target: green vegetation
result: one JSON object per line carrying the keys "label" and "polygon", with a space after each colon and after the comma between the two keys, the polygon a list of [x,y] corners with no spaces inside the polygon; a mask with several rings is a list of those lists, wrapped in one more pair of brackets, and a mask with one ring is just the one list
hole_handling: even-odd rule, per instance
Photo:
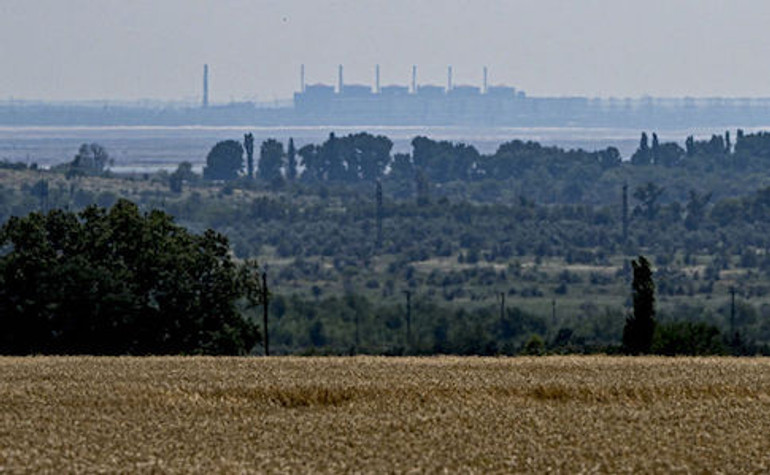
{"label": "green vegetation", "polygon": [[206,161],[206,165],[203,171],[203,177],[212,180],[231,180],[237,178],[244,166],[243,157],[244,149],[240,142],[233,140],[227,140],[218,143],[214,146],[207,156]]}
{"label": "green vegetation", "polygon": [[164,354],[195,353],[218,354],[245,354],[252,348],[257,338],[256,327],[240,315],[238,301],[252,307],[259,303],[259,284],[254,263],[235,264],[230,256],[227,238],[212,231],[197,236],[174,224],[170,215],[156,210],[143,215],[131,202],[120,200],[109,211],[92,205],[78,214],[57,210],[45,214],[33,213],[23,218],[11,217],[0,230],[0,246],[7,250],[0,259],[0,353],[11,354]]}
{"label": "green vegetation", "polygon": [[656,324],[655,317],[654,297],[655,287],[649,262],[642,255],[636,260],[632,260],[633,278],[632,287],[633,313],[627,318],[623,333],[623,345],[625,350],[633,354],[640,354],[649,353],[652,347]]}
{"label": "green vegetation", "polygon": [[[237,259],[258,258],[268,273],[273,296],[270,307],[270,339],[272,352],[516,354],[522,352],[620,352],[625,321],[634,304],[631,257],[645,255],[654,281],[657,329],[647,335],[640,350],[673,354],[729,351],[738,354],[768,352],[770,329],[770,135],[738,132],[734,144],[728,134],[701,141],[688,138],[684,146],[643,137],[632,161],[623,161],[614,147],[599,151],[567,150],[514,140],[501,145],[494,154],[484,155],[467,145],[415,137],[411,154],[393,154],[389,138],[359,133],[298,148],[273,140],[262,143],[255,179],[243,174],[243,147],[236,141],[228,181],[199,179],[187,165],[170,174],[142,177],[70,177],[51,171],[19,169],[11,164],[0,171],[0,221],[36,210],[79,209],[93,203],[110,206],[121,196],[133,200],[144,210],[161,209],[196,233],[210,228],[227,236]],[[731,320],[729,288],[737,289],[735,318]],[[411,296],[411,323],[407,325],[406,290]]]}

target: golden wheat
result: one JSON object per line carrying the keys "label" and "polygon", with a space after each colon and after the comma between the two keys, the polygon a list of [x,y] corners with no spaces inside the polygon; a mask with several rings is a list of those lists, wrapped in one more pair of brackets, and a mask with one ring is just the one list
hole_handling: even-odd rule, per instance
{"label": "golden wheat", "polygon": [[0,471],[45,472],[408,472],[662,472],[767,472],[770,468],[770,361],[764,359],[567,357],[519,358],[150,358],[34,357],[30,358],[0,358]]}

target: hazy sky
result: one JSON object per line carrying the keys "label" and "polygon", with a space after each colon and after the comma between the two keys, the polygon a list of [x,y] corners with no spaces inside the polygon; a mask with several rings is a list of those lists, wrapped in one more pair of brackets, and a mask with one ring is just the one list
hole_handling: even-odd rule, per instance
{"label": "hazy sky", "polygon": [[203,63],[209,63],[212,102],[247,99],[270,100],[290,97],[299,86],[299,65],[305,63],[307,83],[335,83],[337,64],[345,65],[345,83],[373,83],[374,64],[380,63],[382,84],[409,84],[412,64],[418,64],[418,83],[446,84],[446,65],[453,64],[456,84],[480,84],[484,64],[489,67],[490,83],[514,85],[532,95],[643,96],[770,96],[770,2],[766,0],[381,0],[0,0],[0,99],[199,99]]}

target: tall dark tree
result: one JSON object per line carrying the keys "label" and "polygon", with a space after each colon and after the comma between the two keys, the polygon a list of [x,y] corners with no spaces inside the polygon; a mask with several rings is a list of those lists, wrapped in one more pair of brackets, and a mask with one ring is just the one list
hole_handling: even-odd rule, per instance
{"label": "tall dark tree", "polygon": [[244,165],[243,156],[243,147],[240,142],[233,140],[225,140],[217,143],[208,154],[206,160],[206,165],[203,170],[203,178],[211,180],[232,180],[237,178],[239,173],[243,170]]}
{"label": "tall dark tree", "polygon": [[244,146],[247,156],[247,176],[250,180],[254,178],[254,138],[252,133],[248,133],[244,135]]}
{"label": "tall dark tree", "polygon": [[686,154],[689,157],[694,156],[696,152],[695,147],[695,142],[694,137],[691,135],[686,138],[685,144]]}
{"label": "tall dark tree", "polygon": [[640,144],[638,148],[631,158],[631,165],[648,165],[652,164],[652,153],[649,146],[647,133],[643,132],[640,139]]}
{"label": "tall dark tree", "polygon": [[269,182],[273,182],[282,178],[281,169],[283,162],[284,152],[282,143],[274,139],[268,139],[262,143],[260,150],[260,155],[258,173],[261,179]]}
{"label": "tall dark tree", "polygon": [[655,316],[655,287],[650,264],[644,256],[639,256],[638,260],[632,260],[633,277],[632,286],[633,314],[627,317],[623,333],[623,345],[626,352],[633,354],[640,354],[649,353],[653,340],[656,325]]}
{"label": "tall dark tree", "polygon": [[288,143],[287,152],[286,175],[287,180],[291,181],[295,181],[297,177],[298,173],[297,152],[294,143],[293,138],[290,138]]}

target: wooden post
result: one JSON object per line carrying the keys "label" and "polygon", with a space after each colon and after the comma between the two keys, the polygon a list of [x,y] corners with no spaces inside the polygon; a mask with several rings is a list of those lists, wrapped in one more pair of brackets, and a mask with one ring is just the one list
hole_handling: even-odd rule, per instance
{"label": "wooden post", "polygon": [[505,318],[505,293],[501,291],[500,295],[501,299],[500,316],[500,322],[501,326],[504,322]]}
{"label": "wooden post", "polygon": [[406,326],[407,324],[406,332],[407,348],[411,351],[411,345],[412,341],[411,334],[411,291],[407,290],[404,292],[406,296]]}
{"label": "wooden post", "polygon": [[383,207],[383,201],[382,186],[380,180],[377,180],[376,185],[376,241],[375,246],[378,251],[382,248],[382,235]]}
{"label": "wooden post", "polygon": [[554,299],[552,299],[552,324],[555,328],[556,322],[557,324],[556,315],[556,300]]}
{"label": "wooden post", "polygon": [[731,303],[730,326],[730,335],[731,341],[735,339],[735,295],[736,291],[734,287],[731,286],[729,290],[731,297]]}
{"label": "wooden post", "polygon": [[269,302],[267,280],[267,275],[265,271],[262,276],[263,286],[263,317],[264,339],[264,344],[265,356],[269,356],[269,343],[268,320],[268,306]]}

